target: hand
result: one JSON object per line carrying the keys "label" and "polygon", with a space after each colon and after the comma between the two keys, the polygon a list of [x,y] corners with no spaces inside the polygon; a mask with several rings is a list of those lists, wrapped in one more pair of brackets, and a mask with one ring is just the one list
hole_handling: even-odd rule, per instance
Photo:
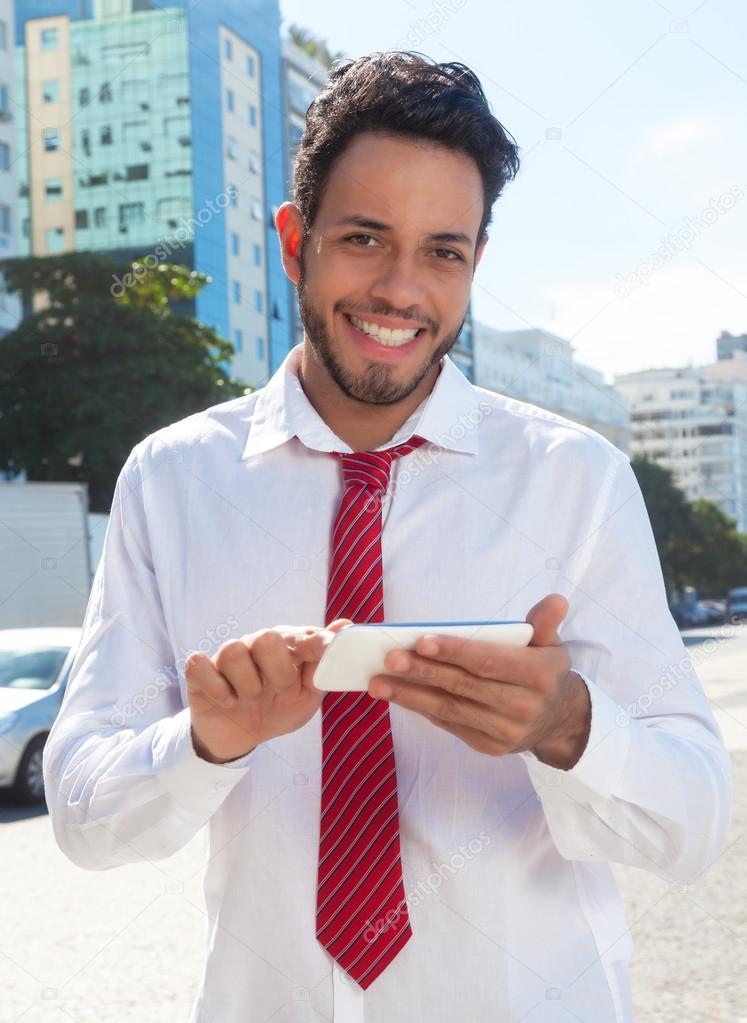
{"label": "hand", "polygon": [[525,619],[535,627],[530,646],[518,647],[447,636],[424,637],[416,643],[415,651],[390,651],[384,663],[391,674],[374,676],[369,682],[368,695],[385,699],[417,712],[477,750],[494,756],[529,750],[550,766],[568,769],[576,763],[587,744],[592,710],[585,681],[571,670],[569,654],[556,632],[568,609],[568,602],[561,594],[550,594],[530,609]]}
{"label": "hand", "polygon": [[300,728],[309,720],[320,706],[324,693],[313,686],[313,675],[320,658],[333,633],[349,623],[348,619],[338,619],[326,628],[283,626],[262,630],[225,643],[213,658],[194,651],[186,661],[185,672],[193,745],[198,756],[215,763],[223,763],[243,756],[264,741]]}

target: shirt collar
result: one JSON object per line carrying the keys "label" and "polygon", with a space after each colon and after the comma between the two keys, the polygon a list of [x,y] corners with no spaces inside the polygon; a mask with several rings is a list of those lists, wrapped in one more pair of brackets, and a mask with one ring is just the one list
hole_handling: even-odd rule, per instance
{"label": "shirt collar", "polygon": [[[297,374],[304,343],[298,343],[288,354],[268,382],[258,393],[242,460],[263,453],[279,446],[296,436],[305,446],[316,450],[349,453],[352,449],[338,438],[309,402]],[[442,367],[432,390],[408,418],[392,439],[381,445],[380,449],[403,443],[415,434],[443,448],[473,454],[478,452],[478,425],[481,417],[477,391],[447,354],[442,360]]]}

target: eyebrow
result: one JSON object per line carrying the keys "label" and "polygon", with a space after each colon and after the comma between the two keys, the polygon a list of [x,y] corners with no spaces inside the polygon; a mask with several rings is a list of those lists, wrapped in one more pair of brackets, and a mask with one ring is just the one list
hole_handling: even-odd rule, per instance
{"label": "eyebrow", "polygon": [[[336,221],[332,226],[337,227],[349,224],[384,232],[392,231],[392,226],[366,217],[358,214],[349,214]],[[467,234],[460,232],[439,232],[426,235],[427,240],[432,242],[461,243],[470,247],[474,244],[472,240]]]}

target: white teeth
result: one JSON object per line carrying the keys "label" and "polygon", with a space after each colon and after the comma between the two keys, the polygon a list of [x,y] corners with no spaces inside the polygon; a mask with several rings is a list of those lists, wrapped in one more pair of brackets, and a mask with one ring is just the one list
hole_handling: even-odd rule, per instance
{"label": "white teeth", "polygon": [[358,329],[374,338],[380,343],[385,345],[396,346],[403,344],[415,338],[418,333],[418,329],[409,330],[399,329],[394,330],[350,316],[350,320]]}

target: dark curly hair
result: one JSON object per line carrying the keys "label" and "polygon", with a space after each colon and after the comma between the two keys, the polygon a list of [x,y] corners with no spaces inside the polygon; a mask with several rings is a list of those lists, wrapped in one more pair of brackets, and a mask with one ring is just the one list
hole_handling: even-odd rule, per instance
{"label": "dark curly hair", "polygon": [[477,238],[478,245],[491,221],[493,203],[519,170],[518,145],[491,112],[478,77],[463,63],[435,63],[415,51],[379,51],[355,60],[347,59],[332,63],[328,83],[307,109],[304,130],[295,156],[293,200],[302,214],[304,243],[309,236],[332,166],[356,134],[373,131],[437,143],[471,156],[481,172],[485,197],[484,211]]}

